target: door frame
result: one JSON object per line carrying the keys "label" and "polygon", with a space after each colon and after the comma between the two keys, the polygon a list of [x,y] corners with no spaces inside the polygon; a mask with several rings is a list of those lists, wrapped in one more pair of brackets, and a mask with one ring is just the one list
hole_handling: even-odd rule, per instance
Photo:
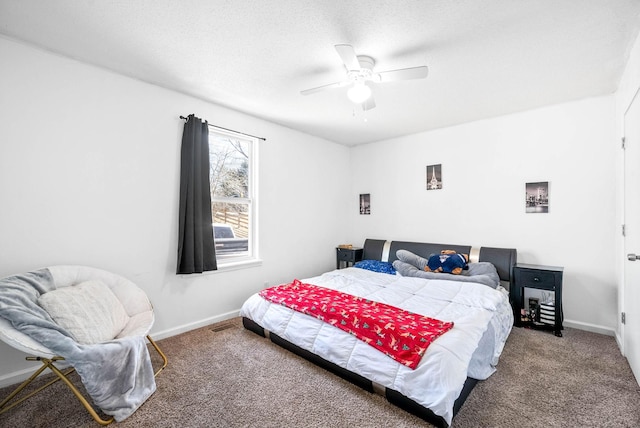
{"label": "door frame", "polygon": [[[626,258],[626,237],[623,233],[622,240],[622,246],[621,250],[622,260],[622,282],[620,290],[620,300],[621,307],[619,311],[619,316],[626,311],[627,304],[626,299],[627,276],[628,272]],[[626,176],[627,168],[627,159],[626,148],[623,147],[622,170],[622,224],[627,225],[627,200],[626,196],[627,186]],[[639,97],[640,91],[639,85],[633,96],[626,107],[622,116],[622,137],[626,142],[627,128],[626,118],[629,111]],[[620,326],[620,343],[622,355],[626,356],[626,332],[625,334],[626,324],[621,322],[619,317],[617,322]],[[637,381],[640,383],[640,379]]]}

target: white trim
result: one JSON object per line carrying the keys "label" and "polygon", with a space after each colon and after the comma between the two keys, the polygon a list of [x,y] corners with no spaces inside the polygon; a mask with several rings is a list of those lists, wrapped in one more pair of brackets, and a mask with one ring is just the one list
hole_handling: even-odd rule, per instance
{"label": "white trim", "polygon": [[[33,366],[29,368],[26,368],[0,376],[0,388],[5,388],[5,387],[14,385],[22,382],[29,378],[34,372],[42,366],[42,362],[35,361]],[[59,361],[55,364],[57,368],[63,370],[70,366],[63,361]],[[37,377],[39,378],[46,375],[52,375],[52,370],[45,370]],[[3,396],[0,398],[4,399],[7,397]],[[30,354],[25,354],[26,356],[30,356]]]}
{"label": "white trim", "polygon": [[239,316],[240,310],[238,309],[227,313],[211,317],[198,321],[173,328],[157,332],[152,331],[150,334],[154,340],[159,340],[174,336],[193,330],[230,319],[234,318]]}
{"label": "white trim", "polygon": [[598,325],[576,321],[564,319],[563,326],[577,329],[601,334],[609,336],[616,336],[616,332],[614,328],[606,327]]}
{"label": "white trim", "polygon": [[262,266],[262,259],[249,259],[247,260],[241,260],[231,261],[221,265],[218,260],[218,269],[215,271],[208,271],[205,273],[210,273],[214,274],[218,272],[222,272],[241,269]]}
{"label": "white trim", "polygon": [[391,242],[391,241],[386,240],[384,244],[381,257],[381,261],[386,262],[388,262],[389,258]]}
{"label": "white trim", "polygon": [[[32,368],[27,368],[0,376],[0,388],[4,388],[21,382],[25,380],[31,376],[42,364],[38,362],[35,362]],[[51,371],[44,371],[40,376],[47,374],[51,374]],[[3,399],[6,397],[2,397]]]}
{"label": "white trim", "polygon": [[[243,269],[247,268],[258,267],[262,265],[262,259],[253,259],[249,258],[244,260],[237,260],[232,262],[230,261],[223,265],[219,264],[217,270],[205,271],[198,274],[202,276],[213,275],[230,271]],[[194,276],[191,274],[176,274],[182,278],[190,278]]]}
{"label": "white trim", "polygon": [[[620,329],[619,334],[616,334],[616,339],[622,353],[626,358],[625,349],[625,336],[626,338],[625,325],[621,321],[621,314],[626,312],[627,302],[625,294],[626,294],[628,271],[626,260],[627,237],[625,232],[621,239],[621,258],[622,262],[621,279],[618,289],[619,294],[618,301],[617,323]],[[622,206],[622,224],[627,226],[627,212],[626,208],[627,204],[626,192],[627,182],[626,183],[627,154],[627,150],[622,150]],[[629,102],[622,116],[622,138],[626,139],[627,122],[626,117],[634,102],[640,93],[640,86],[638,86],[635,91],[633,96]],[[640,378],[638,382],[640,385]]]}
{"label": "white trim", "polygon": [[[249,236],[248,239],[249,260],[254,261],[259,261],[258,222],[258,202],[259,185],[258,180],[259,148],[258,141],[260,138],[239,132],[210,125],[209,132],[209,136],[221,136],[236,139],[248,143],[248,194],[243,197],[211,197],[212,207],[215,202],[226,203],[239,203],[248,205]],[[246,267],[251,267],[257,264],[247,263],[247,256],[240,255],[227,258],[222,257],[217,260],[217,265],[219,270],[223,270],[229,266],[231,270],[240,269]]]}
{"label": "white trim", "polygon": [[479,261],[480,251],[480,247],[472,247],[470,251],[469,258],[469,262],[472,263],[478,263]]}
{"label": "white trim", "polygon": [[624,356],[624,350],[623,341],[620,334],[617,331],[615,334],[615,339],[620,350],[622,355]]}

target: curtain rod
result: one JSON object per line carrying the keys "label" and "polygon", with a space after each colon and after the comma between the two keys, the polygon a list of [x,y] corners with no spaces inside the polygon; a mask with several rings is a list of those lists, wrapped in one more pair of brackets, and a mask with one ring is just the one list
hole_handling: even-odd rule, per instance
{"label": "curtain rod", "polygon": [[[226,128],[211,124],[207,123],[208,126],[228,131],[243,135],[254,138],[264,141],[266,141],[266,138],[260,137],[245,133]],[[185,117],[181,115],[179,119],[188,120],[188,117]]]}

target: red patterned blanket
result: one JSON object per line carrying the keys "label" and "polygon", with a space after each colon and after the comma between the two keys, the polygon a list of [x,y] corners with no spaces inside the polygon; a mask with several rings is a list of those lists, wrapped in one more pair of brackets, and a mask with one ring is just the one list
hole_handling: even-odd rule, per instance
{"label": "red patterned blanket", "polygon": [[453,322],[445,322],[410,312],[390,305],[318,286],[303,283],[295,279],[294,282],[269,288],[261,291],[260,296],[269,301],[283,305],[297,311],[317,318],[349,333],[404,365],[412,369],[416,368],[429,345],[436,339],[453,327]]}

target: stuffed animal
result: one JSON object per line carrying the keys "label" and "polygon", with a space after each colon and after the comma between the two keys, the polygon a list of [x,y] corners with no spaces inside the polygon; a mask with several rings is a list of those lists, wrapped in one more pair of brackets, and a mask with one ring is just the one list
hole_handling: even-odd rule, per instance
{"label": "stuffed animal", "polygon": [[429,257],[427,265],[424,270],[428,272],[434,272],[449,273],[457,275],[467,268],[468,258],[468,254],[459,254],[452,250],[442,250],[440,254],[434,254]]}

